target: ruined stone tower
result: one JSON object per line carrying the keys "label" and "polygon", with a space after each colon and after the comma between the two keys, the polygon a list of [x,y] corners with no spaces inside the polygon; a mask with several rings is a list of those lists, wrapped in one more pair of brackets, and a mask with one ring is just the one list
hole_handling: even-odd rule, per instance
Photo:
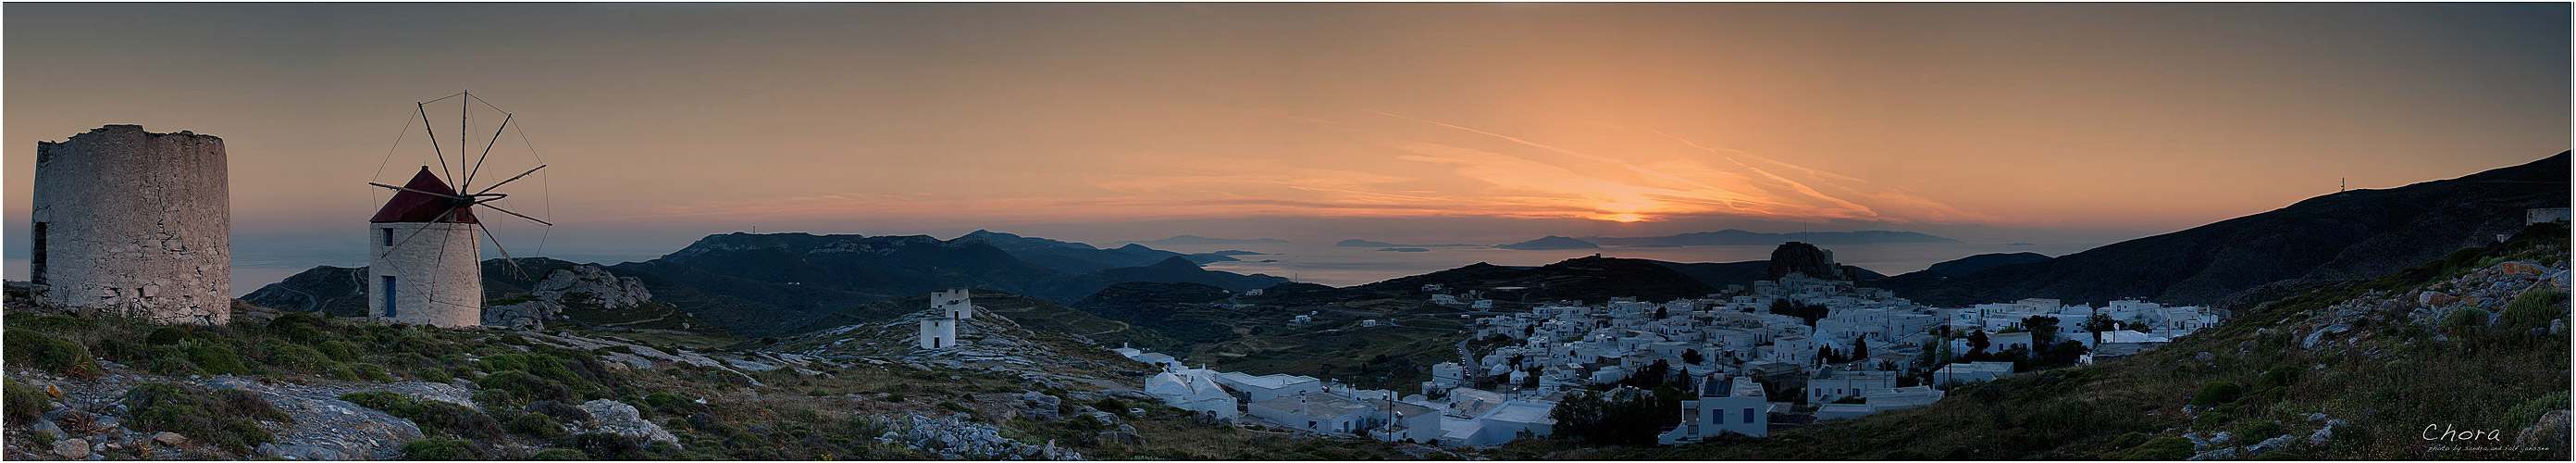
{"label": "ruined stone tower", "polygon": [[107,125],[59,142],[38,142],[31,215],[31,278],[39,301],[79,310],[133,314],[161,323],[219,324],[228,321],[230,313],[228,162],[221,138],[185,131],[165,134],[147,133],[140,125]]}
{"label": "ruined stone tower", "polygon": [[[469,206],[460,206],[456,200],[410,191],[397,192],[369,222],[370,262],[367,289],[370,319],[385,322],[421,324],[445,327],[479,326],[482,318],[482,285],[478,223]],[[456,192],[424,166],[403,188],[455,197]]]}
{"label": "ruined stone tower", "polygon": [[965,320],[974,318],[973,306],[970,296],[969,289],[962,288],[932,292],[932,301],[934,309],[945,312],[949,318]]}

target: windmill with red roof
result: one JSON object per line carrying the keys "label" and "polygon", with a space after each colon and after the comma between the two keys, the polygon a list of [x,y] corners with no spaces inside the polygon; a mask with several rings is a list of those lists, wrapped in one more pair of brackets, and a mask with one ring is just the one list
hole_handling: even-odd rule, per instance
{"label": "windmill with red roof", "polygon": [[[467,140],[462,134],[472,111],[468,104],[483,101],[467,92],[417,104],[421,120],[427,121],[426,105],[460,95],[460,153],[453,171],[437,142],[436,129],[424,124],[440,162],[438,172],[425,165],[402,186],[369,182],[373,186],[394,190],[394,194],[369,221],[370,264],[367,284],[369,309],[368,318],[379,321],[452,327],[481,325],[483,291],[480,255],[481,241],[488,238],[512,265],[517,264],[475,214],[477,208],[490,209],[548,226],[554,224],[491,204],[509,195],[492,191],[547,167],[542,164],[510,178],[473,190],[475,178],[495,143],[488,142],[470,166],[464,162]],[[506,114],[491,140],[496,143],[503,130],[509,129],[511,117]],[[452,188],[439,173],[462,180]]]}

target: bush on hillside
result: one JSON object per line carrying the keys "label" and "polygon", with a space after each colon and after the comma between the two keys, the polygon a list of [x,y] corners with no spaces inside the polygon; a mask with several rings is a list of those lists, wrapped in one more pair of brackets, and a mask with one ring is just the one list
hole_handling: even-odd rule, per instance
{"label": "bush on hillside", "polygon": [[406,459],[418,461],[463,461],[480,459],[473,445],[468,441],[456,439],[432,437],[404,443],[400,448]]}
{"label": "bush on hillside", "polygon": [[177,327],[163,327],[153,330],[146,338],[146,343],[153,345],[174,345],[186,337],[187,331]]}
{"label": "bush on hillside", "polygon": [[2502,321],[2507,328],[2514,331],[2521,331],[2546,327],[2554,320],[2567,317],[2569,312],[2569,293],[2563,290],[2543,289],[2524,293],[2508,303],[2502,311]]}
{"label": "bush on hillside", "polygon": [[2205,384],[2193,397],[2190,404],[2204,406],[2215,406],[2233,402],[2239,398],[2243,392],[2242,388],[2235,383],[2226,381],[2213,381]]}
{"label": "bush on hillside", "polygon": [[195,440],[210,442],[237,452],[246,451],[255,445],[269,441],[273,437],[258,421],[292,421],[255,393],[232,389],[209,391],[202,388],[152,381],[128,389],[120,402],[129,409],[127,426],[138,431],[166,431],[181,434]]}
{"label": "bush on hillside", "polygon": [[527,412],[513,418],[507,423],[506,428],[511,433],[540,438],[551,438],[560,435],[562,431],[554,419],[545,414],[533,412]]}
{"label": "bush on hillside", "polygon": [[16,424],[31,422],[40,418],[50,400],[47,394],[34,387],[25,385],[12,380],[5,380],[5,410],[7,423]]}
{"label": "bush on hillside", "polygon": [[2131,448],[2104,454],[2105,459],[2122,460],[2182,460],[2193,456],[2193,446],[2189,441],[2178,437],[2158,437]]}
{"label": "bush on hillside", "polygon": [[2454,335],[2463,335],[2475,333],[2487,326],[2492,314],[2485,310],[2473,307],[2464,307],[2455,310],[2443,318],[2440,325],[2444,331]]}
{"label": "bush on hillside", "polygon": [[189,363],[209,374],[247,374],[251,372],[232,348],[219,342],[214,342],[198,339],[190,339],[179,343]]}
{"label": "bush on hillside", "polygon": [[24,328],[11,328],[0,334],[5,337],[5,347],[5,359],[8,364],[29,366],[59,375],[74,377],[85,377],[96,372],[98,368],[86,347]]}
{"label": "bush on hillside", "polygon": [[521,370],[501,370],[489,374],[476,381],[477,385],[489,392],[503,393],[502,398],[511,403],[534,400],[573,401],[575,397],[572,389],[562,383],[548,379]]}
{"label": "bush on hillside", "polygon": [[342,400],[412,420],[426,430],[432,430],[468,438],[486,438],[497,437],[503,433],[502,427],[487,415],[468,407],[448,402],[433,400],[419,400],[407,395],[387,391],[378,390],[348,393],[341,396]]}

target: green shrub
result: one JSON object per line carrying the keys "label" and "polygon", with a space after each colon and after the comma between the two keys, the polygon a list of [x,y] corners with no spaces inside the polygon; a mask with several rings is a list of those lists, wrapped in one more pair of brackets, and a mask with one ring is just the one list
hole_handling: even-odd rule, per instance
{"label": "green shrub", "polygon": [[188,331],[175,327],[163,327],[153,330],[146,338],[146,343],[153,345],[174,345],[186,337]]}
{"label": "green shrub", "polygon": [[507,391],[520,400],[540,400],[573,401],[576,397],[573,390],[565,384],[521,370],[500,370],[485,376],[476,382],[479,386],[486,389]]}
{"label": "green shrub", "polygon": [[[581,394],[588,394],[596,391],[596,384],[573,370],[572,366],[581,360],[568,360],[545,354],[526,353],[522,354],[497,354],[484,357],[482,362],[487,370],[497,372],[508,370],[521,371],[550,381],[563,387],[569,392],[562,398],[547,396],[534,397],[562,400]],[[562,349],[552,349],[569,355],[584,356],[588,353]]]}
{"label": "green shrub", "polygon": [[2105,455],[2106,459],[2129,460],[2181,460],[2193,456],[2193,446],[2189,441],[2178,437],[2157,437],[2137,446]]}
{"label": "green shrub", "polygon": [[388,391],[376,390],[347,393],[341,396],[342,400],[412,420],[426,430],[433,430],[463,437],[486,438],[499,436],[503,432],[501,426],[487,415],[468,407],[443,401],[415,399],[409,396]]}
{"label": "green shrub", "polygon": [[530,401],[524,408],[528,411],[548,415],[559,421],[589,421],[593,419],[592,415],[585,410],[575,406],[549,400]]}
{"label": "green shrub", "polygon": [[2137,432],[2128,432],[2113,439],[2109,445],[2109,448],[2116,449],[2126,449],[2135,447],[2148,441],[2149,437],[2144,434]]}
{"label": "green shrub", "polygon": [[2267,439],[2285,434],[2286,430],[2282,425],[2266,420],[2260,420],[2240,427],[2239,434],[2249,440],[2256,441]]}
{"label": "green shrub", "polygon": [[586,459],[586,455],[579,450],[560,448],[550,448],[531,453],[526,456],[525,460],[538,461],[576,461]]}
{"label": "green shrub", "polygon": [[19,383],[13,380],[5,380],[5,392],[6,422],[12,424],[18,424],[30,422],[40,418],[42,412],[46,411],[50,397],[39,389]]}
{"label": "green shrub", "polygon": [[2194,396],[2190,403],[2195,405],[2206,406],[2214,406],[2233,402],[2242,395],[2242,388],[2235,383],[2226,381],[2213,381],[2205,384]]}
{"label": "green shrub", "polygon": [[2297,366],[2283,365],[2266,370],[2256,382],[2256,388],[2279,387],[2287,387],[2296,381],[2303,370]]}
{"label": "green shrub", "polygon": [[320,328],[330,323],[329,319],[321,314],[309,312],[291,312],[272,320],[266,325],[266,329],[272,334],[303,344],[314,344],[331,337]]}
{"label": "green shrub", "polygon": [[2487,326],[2491,313],[2485,310],[2473,307],[2464,307],[2455,310],[2443,318],[2440,325],[2445,331],[2455,335],[2473,333]]}
{"label": "green shrub", "polygon": [[540,438],[552,438],[561,434],[561,429],[556,421],[545,414],[533,412],[523,413],[509,421],[505,427],[510,433]]}
{"label": "green shrub", "polygon": [[2255,456],[2249,460],[2260,461],[2305,461],[2310,459],[2288,451],[2274,450]]}
{"label": "green shrub", "polygon": [[49,432],[41,431],[30,431],[26,435],[31,442],[36,445],[32,448],[41,449],[49,449],[57,439],[55,435]]}
{"label": "green shrub", "polygon": [[251,372],[231,347],[220,343],[191,339],[180,344],[189,362],[209,374],[247,374]]}
{"label": "green shrub", "polygon": [[411,376],[420,381],[439,383],[447,383],[455,378],[447,369],[436,367],[425,367],[414,370]]}
{"label": "green shrub", "polygon": [[1094,402],[1093,408],[1122,417],[1128,417],[1128,410],[1130,407],[1124,402],[1114,397],[1106,397]]}
{"label": "green shrub", "polygon": [[655,391],[643,397],[640,401],[648,408],[656,408],[667,404],[685,402],[690,400],[682,396],[662,391]]}
{"label": "green shrub", "polygon": [[2222,411],[2205,412],[2194,418],[2191,424],[2192,429],[2204,431],[2212,431],[2224,429],[2227,425],[2235,420],[2234,414]]}
{"label": "green shrub", "polygon": [[2523,429],[2536,422],[2541,415],[2554,410],[2570,410],[2570,391],[2557,391],[2559,392],[2544,393],[2511,408],[2501,416],[2505,425],[2502,429]]}
{"label": "green shrub", "polygon": [[174,432],[240,452],[271,439],[271,435],[257,420],[286,421],[292,420],[256,394],[240,390],[216,390],[210,392],[198,387],[152,381],[129,388],[120,401],[129,409],[127,427],[140,431],[165,431]]}
{"label": "green shrub", "polygon": [[391,382],[395,380],[382,366],[370,363],[350,363],[345,365],[350,368],[359,379],[375,382]]}
{"label": "green shrub", "polygon": [[566,439],[569,447],[579,449],[591,459],[600,460],[641,460],[646,458],[644,443],[635,438],[619,434],[591,432],[572,435]]}
{"label": "green shrub", "polygon": [[0,349],[5,349],[5,359],[8,364],[29,366],[60,375],[72,377],[85,377],[98,371],[95,362],[86,347],[23,328],[11,328],[0,333],[0,337],[5,337],[5,341],[0,341]]}
{"label": "green shrub", "polygon": [[358,358],[360,352],[356,346],[348,342],[340,340],[330,340],[318,344],[316,348],[319,352],[330,357],[335,360],[348,361]]}
{"label": "green shrub", "polygon": [[313,373],[328,373],[339,364],[312,348],[284,340],[271,338],[263,347],[268,356],[267,365],[287,368],[298,372]]}
{"label": "green shrub", "polygon": [[455,461],[478,460],[479,456],[470,442],[458,439],[431,437],[405,443],[401,449],[406,459],[418,461]]}
{"label": "green shrub", "polygon": [[2569,293],[2565,290],[2543,289],[2524,293],[2508,303],[2502,311],[2502,320],[2507,328],[2517,331],[2522,331],[2549,326],[2550,321],[2566,317],[2569,313]]}

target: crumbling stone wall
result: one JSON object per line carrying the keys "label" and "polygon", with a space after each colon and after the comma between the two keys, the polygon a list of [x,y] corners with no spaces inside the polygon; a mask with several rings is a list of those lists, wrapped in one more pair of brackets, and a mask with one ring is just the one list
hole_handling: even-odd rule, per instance
{"label": "crumbling stone wall", "polygon": [[140,315],[156,322],[214,324],[227,322],[230,314],[229,235],[229,201],[227,158],[221,138],[186,131],[159,134],[146,132],[140,125],[107,125],[59,142],[38,142],[31,216],[34,247],[31,271],[39,301],[93,313],[101,311]]}

